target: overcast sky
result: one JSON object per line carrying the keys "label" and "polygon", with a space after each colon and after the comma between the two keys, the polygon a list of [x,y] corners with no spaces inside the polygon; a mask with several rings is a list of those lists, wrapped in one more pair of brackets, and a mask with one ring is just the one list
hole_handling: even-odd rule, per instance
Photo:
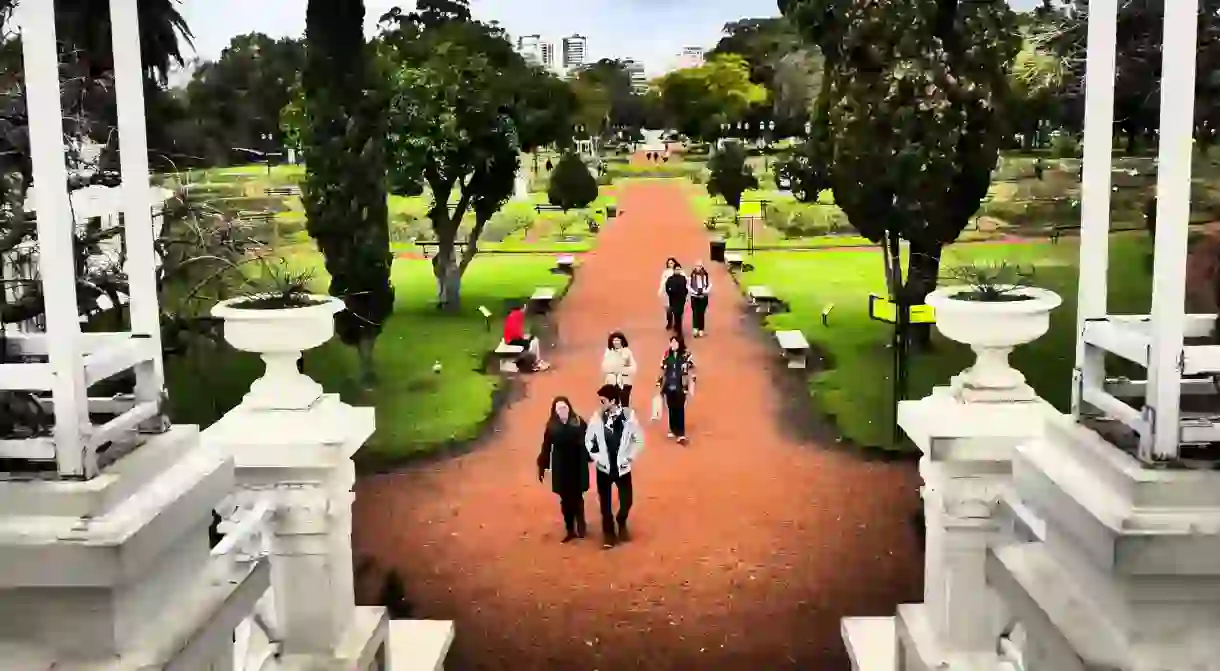
{"label": "overcast sky", "polygon": [[[562,38],[577,32],[588,37],[589,59],[632,57],[643,61],[651,76],[670,68],[682,46],[714,46],[724,23],[746,17],[778,16],[776,0],[472,0],[472,8],[478,19],[498,21],[512,35],[540,34],[557,45]],[[214,59],[235,35],[258,31],[274,37],[303,35],[306,0],[182,0],[185,16],[195,36],[196,55],[205,59]],[[412,0],[365,0],[370,33],[380,15],[393,6],[412,7]],[[1014,7],[1025,8],[1035,5],[1038,0],[1010,0]]]}

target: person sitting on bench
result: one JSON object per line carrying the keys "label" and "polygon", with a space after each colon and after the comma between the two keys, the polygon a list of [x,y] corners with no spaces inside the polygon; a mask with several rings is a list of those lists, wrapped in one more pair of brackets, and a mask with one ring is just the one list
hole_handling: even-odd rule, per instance
{"label": "person sitting on bench", "polygon": [[521,347],[523,351],[517,360],[518,370],[523,371],[537,372],[549,368],[549,364],[542,359],[539,339],[526,332],[526,318],[524,306],[517,303],[510,311],[505,319],[504,325],[503,340],[505,344]]}

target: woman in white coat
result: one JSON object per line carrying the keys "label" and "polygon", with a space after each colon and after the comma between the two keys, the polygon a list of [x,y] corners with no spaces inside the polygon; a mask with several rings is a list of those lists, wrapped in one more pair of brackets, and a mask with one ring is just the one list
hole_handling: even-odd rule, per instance
{"label": "woman in white coat", "polygon": [[624,333],[617,331],[608,336],[607,345],[602,362],[602,371],[604,375],[604,384],[612,385],[620,389],[620,397],[619,402],[622,407],[629,407],[632,386],[638,369],[636,360],[628,345],[628,341]]}

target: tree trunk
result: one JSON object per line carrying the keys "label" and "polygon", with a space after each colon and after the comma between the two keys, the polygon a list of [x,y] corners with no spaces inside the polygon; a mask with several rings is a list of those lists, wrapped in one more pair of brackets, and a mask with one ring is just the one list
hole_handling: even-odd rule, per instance
{"label": "tree trunk", "polygon": [[[923,244],[911,243],[906,281],[903,292],[909,305],[923,305],[928,295],[937,287],[942,251],[941,244]],[[931,347],[931,324],[914,324],[910,330],[912,341],[923,350]]]}
{"label": "tree trunk", "polygon": [[374,386],[377,380],[376,368],[374,360],[374,350],[375,340],[371,338],[359,340],[356,346],[361,374],[361,383],[365,390],[371,390]]}

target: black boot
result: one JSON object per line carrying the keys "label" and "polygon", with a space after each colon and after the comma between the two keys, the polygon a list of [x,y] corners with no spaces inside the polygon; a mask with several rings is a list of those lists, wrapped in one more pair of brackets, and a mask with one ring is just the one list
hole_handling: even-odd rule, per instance
{"label": "black boot", "polygon": [[578,538],[585,538],[587,534],[587,525],[583,510],[580,510],[577,515],[575,527],[576,534]]}
{"label": "black boot", "polygon": [[621,518],[617,520],[618,526],[617,536],[619,541],[624,542],[631,540],[626,519]]}

